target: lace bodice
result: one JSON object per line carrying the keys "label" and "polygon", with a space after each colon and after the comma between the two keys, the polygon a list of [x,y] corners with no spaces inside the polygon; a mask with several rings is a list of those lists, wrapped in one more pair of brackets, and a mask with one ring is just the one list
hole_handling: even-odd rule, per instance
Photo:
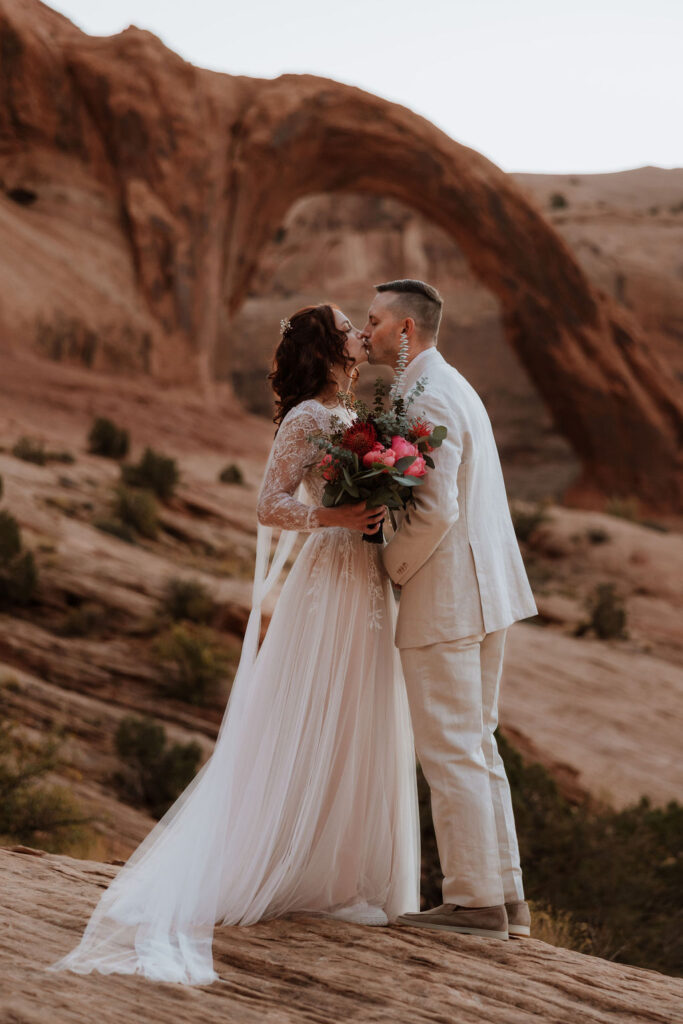
{"label": "lace bodice", "polygon": [[[328,431],[333,415],[351,424],[354,415],[342,405],[330,408],[313,399],[301,402],[287,413],[282,422],[275,439],[266,474],[260,490],[257,507],[258,521],[264,525],[299,531],[311,531],[321,526],[316,509],[321,505],[325,481],[315,469],[323,453],[317,446],[307,440],[307,436],[319,430]],[[299,501],[294,495],[302,481],[311,504]]]}

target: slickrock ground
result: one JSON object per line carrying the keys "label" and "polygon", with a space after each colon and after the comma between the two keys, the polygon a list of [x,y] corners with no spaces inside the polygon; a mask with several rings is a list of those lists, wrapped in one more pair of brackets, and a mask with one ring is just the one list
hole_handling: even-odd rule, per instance
{"label": "slickrock ground", "polygon": [[0,850],[0,871],[3,881],[3,922],[0,930],[1,1024],[37,1024],[49,1018],[57,1024],[124,1024],[178,1020],[186,1024],[261,1024],[333,1024],[350,1021],[407,1024],[614,1024],[677,1024],[683,1020],[683,982],[658,973],[617,964],[557,947],[535,939],[499,941],[470,936],[443,935],[399,927],[369,928],[308,917],[291,917],[244,928],[218,927],[214,941],[214,963],[221,980],[202,988],[153,983],[142,978],[46,972],[42,969],[74,946],[99,895],[117,872],[114,866],[47,854]]}

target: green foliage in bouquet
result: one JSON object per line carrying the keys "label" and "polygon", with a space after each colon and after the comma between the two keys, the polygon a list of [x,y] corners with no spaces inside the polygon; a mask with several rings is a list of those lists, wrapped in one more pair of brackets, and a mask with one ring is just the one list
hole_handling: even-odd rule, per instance
{"label": "green foliage in bouquet", "polygon": [[414,401],[425,389],[425,378],[421,378],[405,397],[401,392],[407,361],[407,341],[400,348],[393,382],[388,390],[389,404],[386,408],[387,386],[380,377],[376,382],[373,408],[348,396],[340,396],[357,417],[350,427],[338,417],[333,417],[330,434],[316,433],[308,438],[324,452],[319,465],[320,471],[326,482],[322,500],[324,506],[331,507],[364,500],[368,509],[384,505],[391,510],[404,508],[414,501],[413,490],[422,484],[427,468],[434,470],[435,464],[430,453],[442,444],[448,434],[445,426],[433,426],[410,412]]}

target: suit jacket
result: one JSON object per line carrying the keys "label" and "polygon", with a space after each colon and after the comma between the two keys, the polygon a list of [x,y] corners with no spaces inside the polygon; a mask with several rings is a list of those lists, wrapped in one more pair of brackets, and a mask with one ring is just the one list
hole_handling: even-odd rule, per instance
{"label": "suit jacket", "polygon": [[488,414],[477,392],[461,374],[443,358],[435,347],[419,353],[406,368],[403,391],[407,392],[419,377],[427,376],[426,388],[410,409],[436,425],[445,424],[449,436],[433,454],[436,468],[428,471],[424,483],[415,489],[416,506],[401,515],[398,529],[383,550],[383,563],[391,579],[402,587],[396,634],[397,647],[418,647],[503,628],[537,612],[510,515],[503,474]]}

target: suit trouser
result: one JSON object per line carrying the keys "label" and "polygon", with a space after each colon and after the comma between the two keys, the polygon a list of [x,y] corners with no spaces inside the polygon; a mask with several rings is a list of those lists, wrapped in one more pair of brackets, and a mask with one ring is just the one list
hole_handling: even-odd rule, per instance
{"label": "suit trouser", "polygon": [[443,902],[465,906],[491,906],[524,898],[519,853],[509,784],[493,733],[498,723],[498,700],[507,628],[422,647],[400,649],[418,758],[431,791],[432,813],[442,871],[444,872]]}

